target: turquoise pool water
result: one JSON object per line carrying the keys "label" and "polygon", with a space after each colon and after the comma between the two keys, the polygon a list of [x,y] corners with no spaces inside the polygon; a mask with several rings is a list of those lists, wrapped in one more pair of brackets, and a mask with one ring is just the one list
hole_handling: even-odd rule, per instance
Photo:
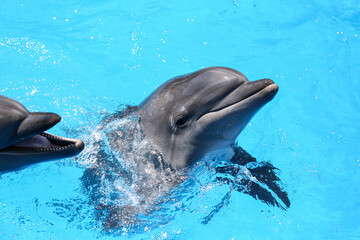
{"label": "turquoise pool water", "polygon": [[[47,1],[26,0],[20,1],[3,0],[0,5],[0,94],[15,98],[33,111],[52,111],[61,115],[64,120],[50,132],[57,134],[83,138],[87,143],[91,141],[91,134],[106,112],[113,112],[121,105],[137,105],[158,86],[169,78],[210,66],[226,66],[242,71],[251,81],[266,77],[273,79],[280,87],[278,95],[256,115],[238,139],[238,144],[260,161],[267,161],[280,170],[278,175],[292,205],[286,210],[266,204],[238,191],[230,191],[228,184],[214,184],[212,170],[193,169],[191,178],[173,193],[181,207],[174,213],[164,208],[153,216],[153,225],[140,225],[139,229],[125,228],[114,231],[103,231],[83,186],[82,178],[85,168],[81,158],[39,164],[17,172],[0,175],[0,239],[252,239],[360,239],[360,233],[360,127],[360,4],[356,1],[254,1],[106,1],[93,2],[77,0]],[[156,215],[172,217],[166,221],[156,224]]]}

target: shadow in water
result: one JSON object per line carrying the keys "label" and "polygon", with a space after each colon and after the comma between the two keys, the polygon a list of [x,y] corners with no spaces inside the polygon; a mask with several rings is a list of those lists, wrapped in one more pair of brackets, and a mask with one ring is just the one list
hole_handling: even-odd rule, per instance
{"label": "shadow in water", "polygon": [[233,190],[250,195],[250,196],[267,204],[273,206],[278,207],[284,210],[290,207],[291,204],[286,191],[282,187],[282,183],[278,175],[279,170],[270,163],[268,162],[257,162],[256,159],[239,146],[235,146],[233,149],[235,154],[230,160],[230,162],[223,162],[215,167],[216,177],[217,180],[230,186],[230,190],[222,199],[220,203],[216,205],[209,215],[203,218],[203,223],[205,224],[209,223],[216,213],[218,213],[221,209],[229,204],[231,196]]}

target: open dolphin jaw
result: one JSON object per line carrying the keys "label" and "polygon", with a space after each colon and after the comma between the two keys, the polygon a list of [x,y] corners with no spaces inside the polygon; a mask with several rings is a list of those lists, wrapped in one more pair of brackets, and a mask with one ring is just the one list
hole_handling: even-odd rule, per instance
{"label": "open dolphin jaw", "polygon": [[80,153],[85,147],[84,142],[78,139],[74,139],[57,136],[46,132],[60,122],[61,118],[58,114],[49,112],[30,112],[19,102],[7,97],[0,95],[0,174],[21,169],[32,164],[73,157]]}
{"label": "open dolphin jaw", "polygon": [[[77,140],[73,139],[65,138],[45,132],[40,133],[40,134],[33,136],[15,144],[8,147],[0,150],[10,150],[17,151],[15,150],[28,151],[43,152],[60,151],[67,150],[72,148],[76,148],[76,146]],[[37,143],[33,143],[36,142],[37,140]]]}

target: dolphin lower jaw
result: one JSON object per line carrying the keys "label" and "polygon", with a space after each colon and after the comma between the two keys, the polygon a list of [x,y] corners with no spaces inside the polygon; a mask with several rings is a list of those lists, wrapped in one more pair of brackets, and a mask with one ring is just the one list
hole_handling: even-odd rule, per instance
{"label": "dolphin lower jaw", "polygon": [[14,155],[18,156],[22,155],[26,158],[32,155],[43,155],[44,157],[48,156],[49,160],[54,159],[65,157],[70,157],[75,155],[83,150],[84,144],[81,140],[75,139],[66,138],[58,136],[45,132],[44,132],[33,137],[17,143],[0,150],[0,159],[5,156]]}
{"label": "dolphin lower jaw", "polygon": [[63,158],[72,157],[76,155],[82,151],[84,147],[84,144],[81,140],[65,138],[44,132],[40,134],[40,136],[46,138],[46,141],[49,141],[51,147],[38,147],[40,146],[32,147],[26,142],[23,147],[21,143],[15,144],[2,149],[0,149],[0,173],[5,172],[22,169],[27,166],[41,162],[44,162]]}

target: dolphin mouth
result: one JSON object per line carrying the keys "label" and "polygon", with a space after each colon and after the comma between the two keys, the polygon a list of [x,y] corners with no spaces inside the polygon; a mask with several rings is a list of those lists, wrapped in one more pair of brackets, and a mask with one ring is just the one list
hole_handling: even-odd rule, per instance
{"label": "dolphin mouth", "polygon": [[50,158],[53,159],[73,156],[81,152],[84,148],[84,144],[82,140],[76,139],[67,138],[51,134],[47,132],[43,132],[37,135],[32,136],[14,144],[0,150],[0,155],[4,154],[15,155],[25,155],[23,156],[32,155],[49,155]]}
{"label": "dolphin mouth", "polygon": [[61,151],[65,151],[70,149],[77,148],[81,147],[83,144],[81,140],[75,139],[66,138],[51,134],[46,132],[41,132],[43,133],[38,134],[8,147],[9,148],[11,148],[15,150],[17,149],[23,151],[39,151],[44,152]]}
{"label": "dolphin mouth", "polygon": [[51,134],[46,132],[61,121],[61,117],[57,114],[49,112],[30,112],[20,103],[12,99],[0,95],[0,173],[23,168],[28,165],[58,159],[72,157],[80,153],[84,148],[84,144],[81,140],[62,137]]}
{"label": "dolphin mouth", "polygon": [[263,79],[256,81],[251,82],[249,81],[244,83],[235,88],[228,94],[217,102],[217,104],[209,111],[199,116],[197,120],[199,120],[206,116],[210,115],[219,114],[224,114],[238,111],[244,109],[253,108],[255,112],[262,107],[262,106],[274,98],[278,90],[278,85],[269,79]]}

